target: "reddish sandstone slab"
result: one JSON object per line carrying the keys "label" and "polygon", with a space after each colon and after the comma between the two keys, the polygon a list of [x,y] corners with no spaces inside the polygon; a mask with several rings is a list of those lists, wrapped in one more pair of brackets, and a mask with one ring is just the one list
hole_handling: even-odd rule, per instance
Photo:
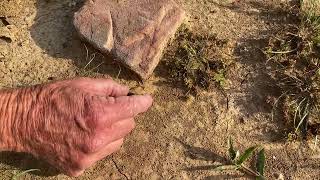
{"label": "reddish sandstone slab", "polygon": [[104,53],[111,53],[118,60],[138,74],[143,79],[148,78],[152,73],[159,62],[162,55],[163,51],[169,40],[174,34],[182,22],[185,16],[184,12],[176,3],[171,0],[88,0],[82,8],[75,14],[74,21],[75,26],[81,37],[90,43]]}

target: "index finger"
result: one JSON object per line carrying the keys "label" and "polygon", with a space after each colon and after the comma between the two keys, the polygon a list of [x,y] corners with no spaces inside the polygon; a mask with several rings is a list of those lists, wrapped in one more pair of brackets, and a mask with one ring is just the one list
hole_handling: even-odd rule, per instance
{"label": "index finger", "polygon": [[151,96],[149,95],[136,95],[132,96],[111,97],[107,97],[101,112],[103,112],[103,114],[101,114],[101,120],[104,125],[110,125],[118,121],[125,119],[132,118],[137,115],[141,113],[145,112],[151,107],[153,100]]}

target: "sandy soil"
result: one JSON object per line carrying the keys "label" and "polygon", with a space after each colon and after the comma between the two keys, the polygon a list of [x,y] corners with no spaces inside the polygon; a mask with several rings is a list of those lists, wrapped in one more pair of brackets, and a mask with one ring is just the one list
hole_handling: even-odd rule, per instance
{"label": "sandy soil", "polygon": [[[228,74],[227,98],[218,90],[207,92],[203,91],[196,97],[185,98],[185,90],[179,84],[168,81],[168,71],[162,63],[158,66],[152,78],[141,84],[133,74],[79,40],[72,23],[72,14],[82,6],[82,0],[0,0],[0,17],[5,17],[8,23],[0,21],[0,36],[8,38],[0,38],[0,87],[4,88],[30,85],[78,76],[103,77],[111,77],[124,84],[154,95],[155,103],[151,110],[137,119],[137,128],[127,139],[121,151],[101,161],[82,176],[74,179],[207,179],[251,179],[238,172],[221,172],[206,170],[199,170],[198,166],[217,164],[224,161],[220,156],[226,156],[228,135],[234,137],[236,145],[243,150],[250,145],[260,144],[266,148],[267,162],[266,173],[267,179],[275,179],[281,174],[287,179],[320,179],[319,154],[319,147],[314,147],[313,142],[286,142],[285,126],[282,118],[271,118],[272,106],[266,102],[269,96],[277,96],[279,92],[272,81],[266,74],[265,57],[260,49],[264,47],[269,37],[284,26],[292,23],[280,6],[287,1],[281,0],[243,0],[239,1],[223,0],[178,0],[190,16],[185,22],[191,26],[193,31],[218,33],[218,37],[229,40],[228,48],[223,52],[226,58],[235,62]],[[8,153],[0,153],[0,179],[9,179],[14,173],[27,169],[40,168],[41,172],[27,174],[23,179],[73,179],[60,174],[41,160],[37,160],[28,155]],[[92,63],[85,67],[92,58]]]}

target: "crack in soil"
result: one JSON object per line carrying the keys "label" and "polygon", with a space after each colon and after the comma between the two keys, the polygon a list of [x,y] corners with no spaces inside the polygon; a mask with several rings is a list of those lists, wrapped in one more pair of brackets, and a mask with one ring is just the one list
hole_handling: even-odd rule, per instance
{"label": "crack in soil", "polygon": [[121,175],[125,177],[125,179],[129,180],[128,176],[124,173],[122,172],[113,158],[112,159],[112,160],[117,170]]}

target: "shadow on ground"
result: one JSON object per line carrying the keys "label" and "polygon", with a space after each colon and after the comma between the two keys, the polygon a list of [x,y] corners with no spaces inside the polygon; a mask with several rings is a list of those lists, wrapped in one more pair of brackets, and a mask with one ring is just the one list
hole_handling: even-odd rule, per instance
{"label": "shadow on ground", "polygon": [[19,172],[28,170],[33,169],[39,169],[39,171],[34,171],[29,173],[39,176],[46,177],[55,176],[61,173],[58,170],[51,166],[43,160],[39,160],[35,158],[31,155],[23,153],[4,152],[0,152],[0,163],[6,164],[13,168],[11,169],[0,169],[0,175],[1,177],[2,172],[6,172],[4,171],[9,170],[11,171],[16,169]]}
{"label": "shadow on ground", "polygon": [[258,16],[269,28],[265,30],[260,30],[255,34],[259,35],[255,37],[244,37],[239,39],[234,50],[234,54],[236,61],[240,63],[242,68],[247,72],[241,76],[241,83],[230,92],[236,92],[240,90],[244,95],[243,97],[235,99],[235,103],[240,108],[240,112],[245,116],[249,117],[258,114],[268,114],[268,122],[263,122],[258,120],[261,128],[265,128],[271,124],[274,124],[276,128],[264,133],[259,137],[255,137],[261,140],[274,141],[282,141],[286,130],[285,123],[280,115],[278,116],[271,117],[271,113],[273,113],[273,104],[267,101],[271,98],[277,98],[282,94],[275,81],[269,75],[274,69],[269,70],[267,67],[267,59],[264,53],[264,49],[268,46],[269,39],[283,28],[289,26],[293,26],[300,20],[293,11],[296,8],[291,8],[296,6],[296,2],[293,1],[289,4],[274,5],[273,2],[253,1],[245,1],[222,7],[229,9],[238,13],[242,13],[251,16]]}
{"label": "shadow on ground", "polygon": [[[73,19],[74,13],[78,11],[83,6],[84,0],[65,1],[63,0],[37,0],[36,4],[37,12],[34,22],[31,28],[31,36],[37,45],[47,54],[54,58],[71,59],[78,68],[82,71],[92,71],[96,73],[105,74],[110,76],[113,78],[117,78],[129,80],[137,80],[137,76],[130,71],[114,61],[112,58],[102,54],[93,48],[88,44],[80,40],[80,39],[73,24]],[[83,76],[87,73],[79,73],[78,76]]]}
{"label": "shadow on ground", "polygon": [[[184,153],[186,157],[196,160],[202,160],[208,162],[209,162],[213,165],[204,165],[187,167],[182,170],[190,172],[199,171],[214,171],[215,167],[216,168],[220,166],[214,165],[215,162],[218,162],[222,164],[227,164],[228,160],[224,157],[210,150],[203,148],[190,145],[182,141],[181,139],[175,138],[175,140],[181,144],[184,148]],[[235,174],[224,174],[226,173],[222,171],[220,175],[208,176],[203,179],[204,180],[225,179],[234,179],[246,177],[248,178],[248,176],[240,174],[239,175]]]}

